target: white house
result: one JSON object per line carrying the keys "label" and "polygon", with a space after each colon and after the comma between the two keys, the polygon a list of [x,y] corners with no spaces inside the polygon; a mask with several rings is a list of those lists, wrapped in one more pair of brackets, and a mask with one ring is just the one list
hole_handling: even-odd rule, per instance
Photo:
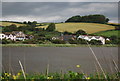
{"label": "white house", "polygon": [[99,40],[103,43],[101,44],[105,44],[105,38],[101,36],[92,36],[84,35],[80,35],[79,37],[78,35],[78,40],[79,38],[84,39],[89,41],[94,40]]}
{"label": "white house", "polygon": [[24,41],[26,38],[26,36],[23,32],[19,31],[14,31],[12,32],[1,33],[0,35],[0,39],[2,40],[3,39],[9,39],[14,41],[19,40],[20,40]]}

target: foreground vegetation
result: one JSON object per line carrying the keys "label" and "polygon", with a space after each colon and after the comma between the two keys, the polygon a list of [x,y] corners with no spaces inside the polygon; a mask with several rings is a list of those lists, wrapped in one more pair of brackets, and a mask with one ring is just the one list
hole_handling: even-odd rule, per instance
{"label": "foreground vegetation", "polygon": [[63,72],[57,73],[47,73],[45,74],[41,73],[27,74],[26,73],[23,77],[23,73],[20,71],[19,73],[15,74],[7,73],[3,73],[1,77],[1,79],[4,79],[2,80],[7,79],[5,80],[10,79],[12,79],[12,81],[14,80],[21,79],[21,80],[24,79],[29,79],[29,81],[31,80],[32,81],[36,81],[36,79],[40,80],[41,81],[43,80],[44,81],[48,79],[49,80],[53,80],[51,79],[59,81],[63,80],[68,81],[74,81],[76,78],[76,81],[79,79],[85,80],[86,81],[95,79],[93,80],[98,81],[98,80],[103,81],[109,81],[118,80],[120,73],[110,74],[106,73],[106,77],[107,75],[106,79],[102,73],[91,74],[89,75],[82,73],[69,71],[68,73],[61,73]]}

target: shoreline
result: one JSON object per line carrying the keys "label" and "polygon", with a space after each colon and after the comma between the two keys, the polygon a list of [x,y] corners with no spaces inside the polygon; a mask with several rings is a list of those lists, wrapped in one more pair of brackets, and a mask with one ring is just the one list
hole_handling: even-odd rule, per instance
{"label": "shoreline", "polygon": [[[88,47],[88,45],[84,44],[78,44],[80,45],[72,44],[0,44],[0,47]],[[119,47],[119,45],[110,44],[107,44],[103,45],[89,45],[92,47]]]}

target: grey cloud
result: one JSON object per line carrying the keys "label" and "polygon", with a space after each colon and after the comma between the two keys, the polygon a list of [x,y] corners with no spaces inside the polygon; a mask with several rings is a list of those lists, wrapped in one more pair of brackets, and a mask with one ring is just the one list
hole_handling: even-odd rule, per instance
{"label": "grey cloud", "polygon": [[109,2],[104,3],[98,2],[3,2],[2,8],[3,16],[3,20],[11,20],[13,19],[17,21],[28,20],[38,20],[39,22],[44,21],[42,22],[47,21],[54,21],[58,22],[60,21],[64,21],[68,18],[75,15],[81,15],[98,14],[103,14],[113,20],[110,21],[118,21],[114,19],[117,19],[118,11],[118,6],[116,2],[113,3]]}
{"label": "grey cloud", "polygon": [[120,0],[3,0],[3,2],[118,2]]}

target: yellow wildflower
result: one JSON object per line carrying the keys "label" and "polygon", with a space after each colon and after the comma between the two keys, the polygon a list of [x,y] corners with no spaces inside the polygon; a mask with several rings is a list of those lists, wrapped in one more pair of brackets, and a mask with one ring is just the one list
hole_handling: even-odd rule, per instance
{"label": "yellow wildflower", "polygon": [[20,76],[21,74],[22,73],[17,73],[17,76]]}
{"label": "yellow wildflower", "polygon": [[79,73],[75,73],[76,77],[78,74]]}
{"label": "yellow wildflower", "polygon": [[9,76],[8,77],[12,75],[9,73],[5,73],[5,76]]}
{"label": "yellow wildflower", "polygon": [[16,80],[18,78],[14,75],[13,74],[13,79]]}
{"label": "yellow wildflower", "polygon": [[5,76],[9,75],[7,74],[9,73],[5,73]]}
{"label": "yellow wildflower", "polygon": [[87,77],[85,78],[89,80],[90,78],[91,77]]}
{"label": "yellow wildflower", "polygon": [[47,79],[50,79],[50,77],[47,77]]}
{"label": "yellow wildflower", "polygon": [[80,68],[80,65],[76,65],[77,68]]}
{"label": "yellow wildflower", "polygon": [[4,79],[4,77],[0,77],[2,79]]}
{"label": "yellow wildflower", "polygon": [[1,78],[4,79],[4,77]]}
{"label": "yellow wildflower", "polygon": [[53,79],[53,76],[49,76],[51,77],[47,77],[47,79]]}

